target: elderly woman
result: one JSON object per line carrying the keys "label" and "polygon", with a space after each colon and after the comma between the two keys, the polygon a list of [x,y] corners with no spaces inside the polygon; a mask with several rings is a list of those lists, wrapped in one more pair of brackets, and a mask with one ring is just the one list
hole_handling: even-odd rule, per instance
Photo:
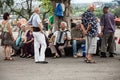
{"label": "elderly woman", "polygon": [[21,54],[22,59],[23,58],[25,57],[29,58],[33,56],[34,52],[34,44],[33,46],[34,40],[33,35],[31,30],[27,29],[24,24],[23,26],[22,24],[21,28],[23,32],[22,37],[21,35],[22,41]]}
{"label": "elderly woman", "polygon": [[12,49],[11,48],[13,40],[14,40],[13,36],[12,31],[9,20],[9,13],[4,13],[3,17],[2,26],[3,36],[1,42],[2,49],[2,53],[4,53],[4,60],[13,60],[13,58],[11,56],[11,51]]}
{"label": "elderly woman", "polygon": [[[67,45],[67,41],[70,40],[71,40],[71,35],[69,31],[70,30],[65,29],[67,28],[67,26],[66,22],[62,21],[60,24],[60,29],[58,31],[54,32],[54,33],[50,40],[51,44],[50,42],[50,47],[51,51],[54,55],[55,58],[59,57],[59,55],[57,51],[59,51],[61,56],[65,56],[65,52],[64,49]],[[54,43],[53,41],[54,38]],[[53,44],[52,45],[52,43],[53,43]]]}

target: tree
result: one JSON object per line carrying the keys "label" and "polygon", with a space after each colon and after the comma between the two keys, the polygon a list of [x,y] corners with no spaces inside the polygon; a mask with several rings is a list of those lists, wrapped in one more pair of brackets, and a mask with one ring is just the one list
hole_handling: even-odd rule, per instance
{"label": "tree", "polygon": [[120,7],[119,7],[114,10],[114,14],[120,17]]}
{"label": "tree", "polygon": [[[9,7],[10,11],[10,12],[14,12],[19,16],[17,17],[22,17],[26,19],[27,19],[31,16],[32,12],[32,0],[24,0],[23,2],[19,3],[17,3],[14,7],[14,0],[1,0],[0,3],[0,7],[4,6],[5,5]],[[19,8],[15,8],[18,6],[19,6]],[[25,15],[26,14],[28,15]]]}
{"label": "tree", "polygon": [[52,8],[50,0],[34,0],[37,1],[37,4],[39,5],[33,5],[33,1],[34,2],[33,0],[20,0],[20,2],[19,2],[15,4],[14,5],[14,0],[1,0],[0,3],[0,7],[4,6],[5,3],[9,8],[10,10],[10,12],[14,12],[17,16],[18,14],[18,19],[20,17],[24,18],[28,20],[32,14],[33,12],[33,8],[34,6],[38,6],[43,9],[43,14],[42,12],[43,17],[43,21],[45,18],[47,13],[48,13],[52,11]]}
{"label": "tree", "polygon": [[47,14],[49,13],[49,15],[52,15],[53,13],[53,8],[50,0],[38,0],[42,2],[42,4],[38,7],[41,7],[43,12],[42,15],[43,15],[42,20],[44,20],[45,19]]}

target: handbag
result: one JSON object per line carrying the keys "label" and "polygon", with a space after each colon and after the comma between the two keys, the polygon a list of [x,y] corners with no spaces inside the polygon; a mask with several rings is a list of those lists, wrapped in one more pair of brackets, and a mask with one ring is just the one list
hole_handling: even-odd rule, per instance
{"label": "handbag", "polygon": [[120,44],[120,39],[119,37],[118,44]]}
{"label": "handbag", "polygon": [[[2,26],[1,29],[0,39],[4,39],[3,38],[5,34],[3,30],[5,28],[5,24],[3,28]],[[7,23],[6,22],[6,24],[7,24]]]}
{"label": "handbag", "polygon": [[2,39],[4,35],[3,28],[2,26],[1,30],[0,39]]}
{"label": "handbag", "polygon": [[44,34],[47,47],[49,46],[49,41],[46,35]]}
{"label": "handbag", "polygon": [[21,35],[22,37],[22,31],[20,31],[20,35],[18,37],[15,42],[15,44],[17,47],[22,40]]}
{"label": "handbag", "polygon": [[17,47],[22,40],[21,36],[20,38],[19,36],[16,40],[15,44]]}
{"label": "handbag", "polygon": [[3,30],[0,35],[0,39],[2,39],[4,35]]}

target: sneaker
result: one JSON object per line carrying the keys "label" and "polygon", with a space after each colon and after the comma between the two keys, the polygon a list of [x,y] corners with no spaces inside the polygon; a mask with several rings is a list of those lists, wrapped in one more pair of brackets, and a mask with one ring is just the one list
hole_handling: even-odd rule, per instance
{"label": "sneaker", "polygon": [[77,53],[77,57],[82,57],[81,53]]}
{"label": "sneaker", "polygon": [[75,58],[79,57],[77,55],[73,55],[74,59]]}

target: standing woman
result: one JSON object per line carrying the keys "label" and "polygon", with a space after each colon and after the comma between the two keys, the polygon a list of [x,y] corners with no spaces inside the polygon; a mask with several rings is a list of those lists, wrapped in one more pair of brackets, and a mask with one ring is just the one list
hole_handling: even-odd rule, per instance
{"label": "standing woman", "polygon": [[6,12],[5,14],[4,12],[2,24],[3,33],[4,37],[3,35],[1,42],[2,49],[2,53],[4,53],[4,60],[13,60],[13,58],[11,56],[11,44],[14,39],[13,37],[12,30],[10,26],[9,17],[9,13]]}

